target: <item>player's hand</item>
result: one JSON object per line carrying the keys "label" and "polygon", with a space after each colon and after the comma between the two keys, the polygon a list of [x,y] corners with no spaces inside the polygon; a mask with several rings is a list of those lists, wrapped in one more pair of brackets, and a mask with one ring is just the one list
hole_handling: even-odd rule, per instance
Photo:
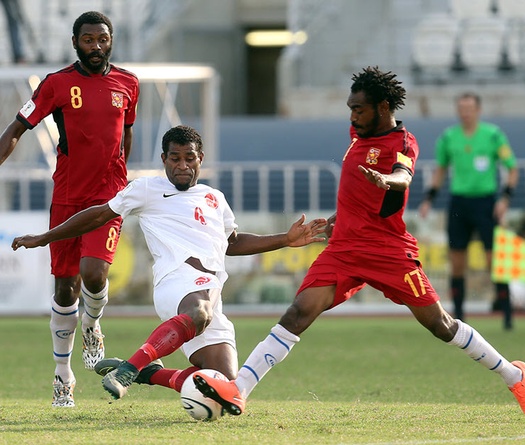
{"label": "player's hand", "polygon": [[47,245],[42,236],[40,235],[33,235],[30,234],[19,237],[16,237],[13,241],[11,246],[14,251],[22,247],[29,248],[42,247]]}
{"label": "player's hand", "polygon": [[359,164],[358,168],[370,182],[376,185],[376,186],[385,190],[389,190],[391,186],[387,183],[385,175],[384,175],[377,171],[363,166]]}
{"label": "player's hand", "polygon": [[493,213],[494,217],[498,224],[503,225],[504,225],[505,221],[505,216],[507,212],[509,206],[509,202],[508,198],[504,197],[501,197],[501,198],[497,200],[495,204]]}
{"label": "player's hand", "polygon": [[327,222],[325,218],[321,218],[315,219],[304,225],[305,217],[303,213],[300,218],[294,223],[292,225],[287,233],[288,242],[288,246],[293,247],[301,247],[312,243],[325,241],[325,237],[318,237],[317,235],[323,233]]}
{"label": "player's hand", "polygon": [[328,238],[330,238],[332,236],[333,230],[335,226],[336,217],[336,213],[335,213],[327,219],[327,222],[324,231],[327,237]]}
{"label": "player's hand", "polygon": [[422,219],[426,218],[430,211],[432,205],[430,201],[426,199],[423,201],[422,201],[419,207],[419,214]]}

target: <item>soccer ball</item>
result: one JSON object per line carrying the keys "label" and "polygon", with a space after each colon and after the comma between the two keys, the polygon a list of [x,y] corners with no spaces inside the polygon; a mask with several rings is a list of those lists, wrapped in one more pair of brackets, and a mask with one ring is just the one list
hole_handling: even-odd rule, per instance
{"label": "soccer ball", "polygon": [[[204,396],[195,386],[193,379],[193,374],[191,374],[184,382],[181,388],[180,397],[181,402],[184,409],[191,417],[197,420],[213,421],[224,415],[224,411],[221,405],[210,398]],[[203,369],[199,371],[215,378],[223,379],[226,381],[228,380],[223,374],[217,371],[209,369]]]}

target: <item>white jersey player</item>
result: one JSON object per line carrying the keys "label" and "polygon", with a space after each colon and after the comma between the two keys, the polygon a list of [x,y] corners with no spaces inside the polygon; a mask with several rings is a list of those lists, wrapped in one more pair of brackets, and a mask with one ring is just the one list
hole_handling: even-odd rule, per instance
{"label": "white jersey player", "polygon": [[136,215],[148,246],[153,257],[154,303],[157,314],[163,322],[176,316],[179,304],[184,297],[193,292],[216,290],[218,297],[213,299],[213,315],[210,326],[201,334],[182,345],[182,350],[188,358],[196,351],[209,344],[228,343],[235,351],[235,338],[233,325],[222,313],[220,291],[227,277],[225,269],[225,257],[228,244],[228,239],[237,227],[234,216],[222,192],[205,185],[197,184],[184,191],[177,190],[165,177],[143,177],[135,180],[108,202],[109,207],[124,218],[129,215]]}
{"label": "white jersey player", "polygon": [[[81,235],[119,216],[137,215],[154,262],[154,304],[162,323],[154,330],[142,346],[126,361],[115,358],[100,361],[94,369],[103,377],[103,387],[116,399],[123,397],[133,382],[162,385],[180,391],[182,384],[190,374],[201,368],[216,369],[232,380],[237,376],[238,364],[233,325],[222,312],[221,289],[227,277],[225,269],[225,255],[248,255],[288,247],[297,247],[325,240],[317,236],[324,231],[326,219],[316,219],[306,224],[304,215],[290,227],[287,233],[268,235],[237,233],[234,215],[222,192],[205,185],[197,184],[204,155],[200,136],[192,127],[178,126],[167,131],[162,140],[162,156],[166,177],[141,178],[132,182],[106,204],[91,207],[78,213],[62,224],[43,234],[18,237],[13,240],[12,248],[44,246],[51,242]],[[159,359],[170,354],[181,347],[193,366],[183,370],[165,369]]]}

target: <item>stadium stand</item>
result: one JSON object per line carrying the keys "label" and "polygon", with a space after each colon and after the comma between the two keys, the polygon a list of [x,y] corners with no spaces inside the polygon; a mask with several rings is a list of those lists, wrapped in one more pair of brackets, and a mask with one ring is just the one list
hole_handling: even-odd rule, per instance
{"label": "stadium stand", "polygon": [[518,20],[522,21],[525,20],[525,3],[521,0],[495,0],[495,6],[498,15],[507,19],[514,20]]}
{"label": "stadium stand", "polygon": [[492,13],[493,7],[492,0],[449,0],[449,4],[452,15],[461,20],[467,19],[488,17]]}
{"label": "stadium stand", "polygon": [[524,40],[525,32],[525,20],[512,20],[509,24],[506,36],[506,60],[510,67],[516,69],[523,68],[525,60]]}
{"label": "stadium stand", "polygon": [[416,27],[413,39],[412,54],[416,72],[421,79],[443,81],[447,79],[450,71],[453,67],[457,60],[457,43],[459,28],[459,21],[448,14],[433,14],[425,17]]}
{"label": "stadium stand", "polygon": [[480,17],[470,18],[464,21],[459,38],[459,53],[461,61],[465,68],[478,74],[488,74],[496,77],[497,70],[502,66],[505,49],[505,38],[507,31],[507,23],[503,18],[495,16],[488,16],[486,17]]}
{"label": "stadium stand", "polygon": [[517,0],[449,0],[447,13],[423,15],[415,30],[412,44],[413,70],[416,83],[428,83],[438,81],[443,84],[487,83],[518,82],[523,81],[521,70],[523,66],[525,41],[525,2]]}

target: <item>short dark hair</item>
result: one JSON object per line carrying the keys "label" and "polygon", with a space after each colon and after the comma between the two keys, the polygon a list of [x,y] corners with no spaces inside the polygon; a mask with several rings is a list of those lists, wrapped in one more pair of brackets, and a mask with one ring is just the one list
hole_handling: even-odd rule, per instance
{"label": "short dark hair", "polygon": [[466,92],[464,93],[463,93],[456,98],[456,103],[463,99],[474,99],[474,102],[475,100],[477,106],[480,107],[481,105],[481,96],[473,92]]}
{"label": "short dark hair", "polygon": [[352,78],[353,82],[351,89],[352,93],[363,91],[371,104],[377,105],[384,100],[388,101],[390,111],[393,112],[397,109],[401,109],[404,105],[404,100],[406,96],[406,90],[401,86],[401,82],[396,79],[397,76],[391,72],[382,72],[376,67],[368,67],[363,69],[361,73],[354,74]]}
{"label": "short dark hair", "polygon": [[104,24],[108,26],[109,30],[110,36],[113,36],[113,26],[110,19],[102,13],[95,11],[89,11],[80,15],[75,21],[73,25],[73,36],[78,39],[81,27],[85,24]]}
{"label": "short dark hair", "polygon": [[203,143],[200,134],[196,130],[191,127],[183,125],[180,125],[172,128],[165,133],[162,139],[162,149],[165,155],[167,154],[169,147],[170,143],[174,143],[182,146],[187,145],[191,143],[195,143],[197,151],[202,154]]}

